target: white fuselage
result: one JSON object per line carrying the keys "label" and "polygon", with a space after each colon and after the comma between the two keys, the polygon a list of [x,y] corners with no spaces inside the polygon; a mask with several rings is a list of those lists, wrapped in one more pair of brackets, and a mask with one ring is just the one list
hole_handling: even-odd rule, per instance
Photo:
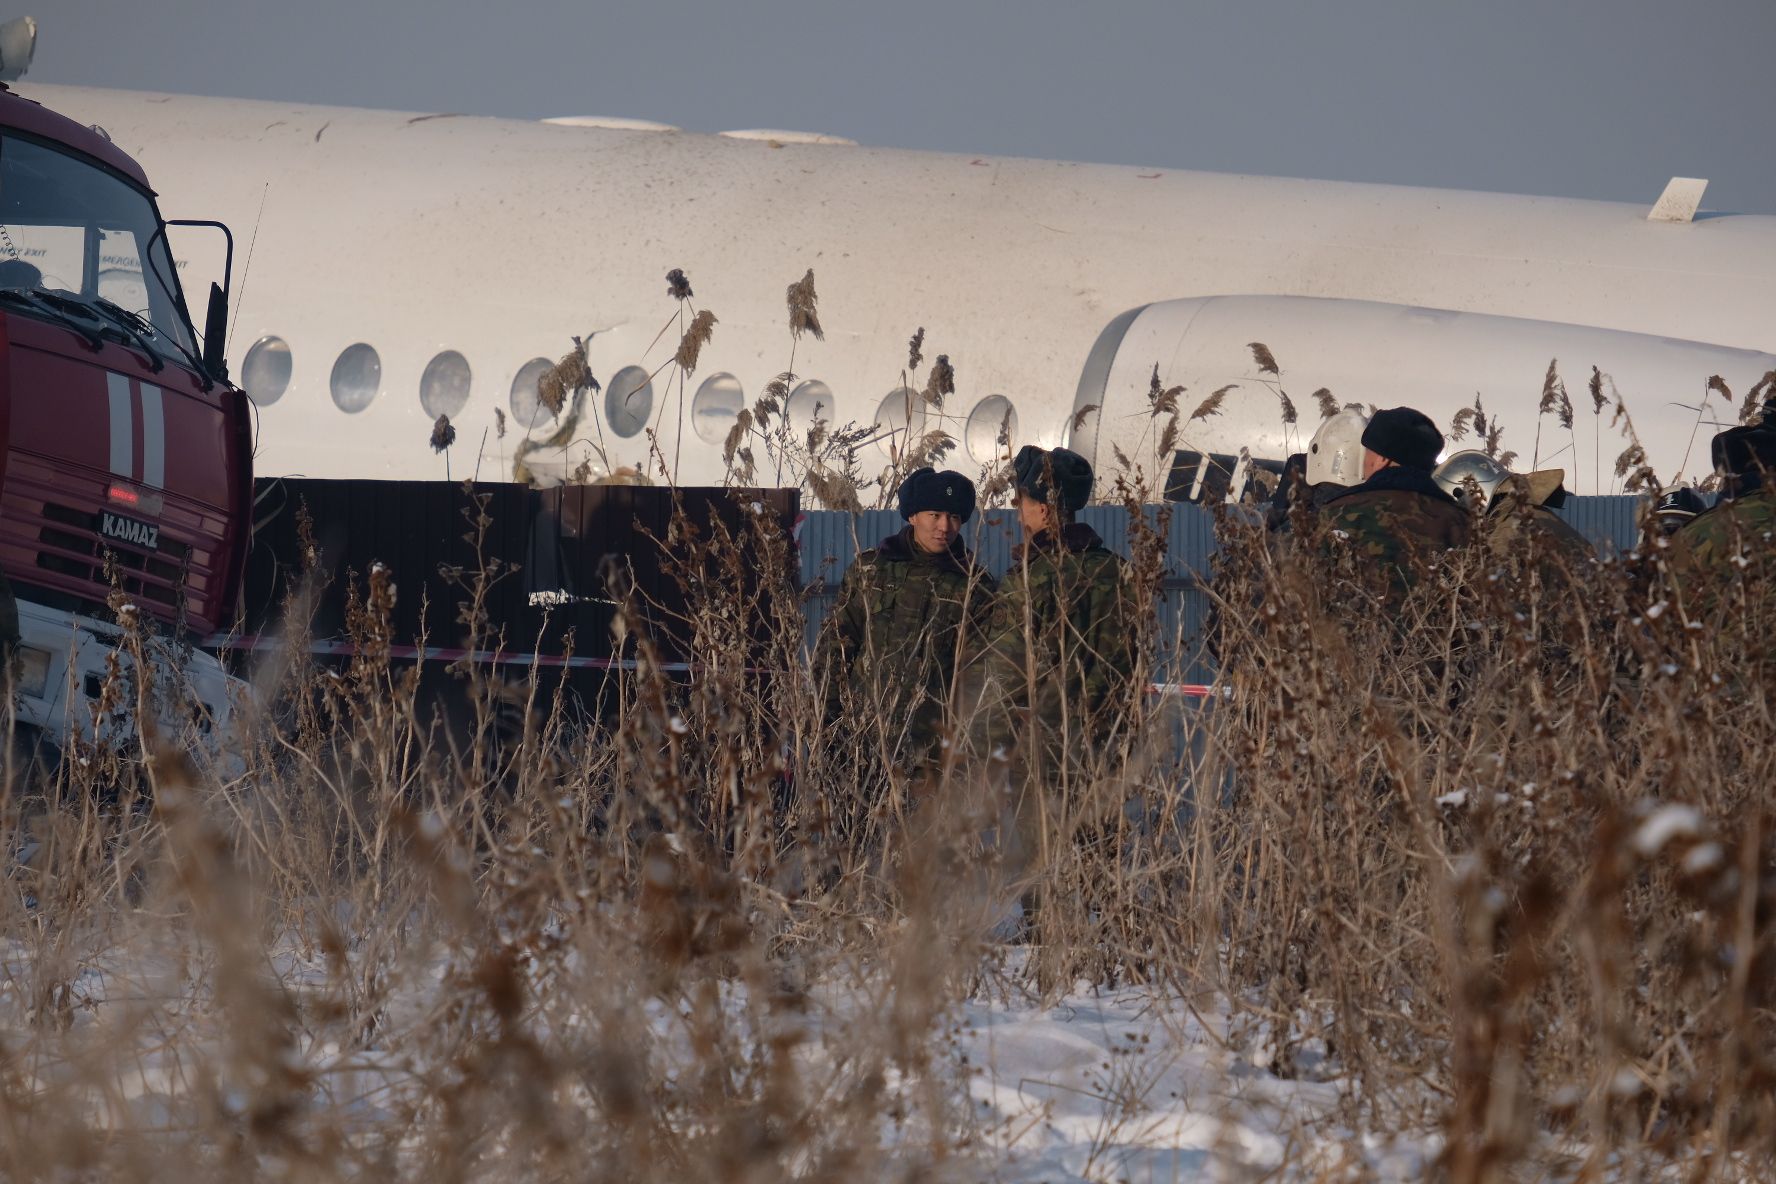
{"label": "white fuselage", "polygon": [[[291,375],[281,398],[263,404],[256,466],[261,475],[416,478],[509,476],[520,431],[497,436],[495,409],[511,417],[513,381],[532,359],[560,357],[579,334],[601,382],[629,365],[655,372],[651,397],[614,408],[595,396],[572,441],[534,470],[658,468],[650,437],[680,484],[720,483],[725,424],[719,399],[690,414],[699,387],[718,376],[750,406],[782,370],[830,387],[832,420],[870,426],[904,378],[908,337],[923,326],[927,359],[945,353],[956,367],[958,392],[926,423],[962,441],[950,464],[974,472],[1004,449],[968,415],[983,399],[1004,395],[1017,411],[1013,445],[1064,441],[1094,344],[1117,315],[1149,304],[1209,297],[1299,297],[1504,318],[1462,338],[1470,351],[1528,321],[1684,342],[1681,366],[1717,364],[1737,393],[1769,367],[1776,322],[1776,217],[1720,216],[1680,224],[1648,222],[1644,206],[742,139],[715,136],[25,85],[21,92],[107,132],[146,167],[168,215],[222,218],[236,233],[234,330],[227,353],[238,381],[252,345],[273,336],[287,344]],[[1261,375],[1232,374],[1251,339],[1267,340],[1302,411],[1302,425],[1279,435],[1274,399],[1231,401],[1213,423],[1217,450],[1245,438],[1256,453],[1275,452],[1318,422],[1306,394],[1327,385],[1341,402],[1411,401],[1413,366],[1438,369],[1435,337],[1420,352],[1361,339],[1371,314],[1345,316],[1349,332],[1289,351],[1315,305],[1248,300],[1212,367],[1175,343],[1189,332],[1180,312],[1159,333],[1134,336],[1102,379],[1103,423],[1132,421],[1144,410],[1149,368],[1196,391]],[[1605,365],[1626,394],[1660,476],[1671,477],[1693,431],[1707,371],[1676,390]],[[454,350],[470,375],[448,459],[427,445],[434,420],[418,396],[429,363]],[[681,267],[719,324],[687,384],[670,365],[682,321],[663,277]],[[1545,357],[1524,380],[1514,368],[1486,375],[1488,408],[1506,415],[1508,444],[1528,458]],[[826,339],[791,341],[784,292],[811,267]],[[1480,384],[1448,371],[1444,365],[1420,405],[1443,425]],[[359,342],[374,347],[379,368],[344,366],[344,411],[331,390],[337,360]],[[1614,474],[1575,454],[1576,489],[1606,493]],[[1598,357],[1565,356],[1560,364],[1576,398]],[[899,434],[864,446],[864,469],[882,468]],[[1084,443],[1105,466],[1108,438],[1094,430]]]}

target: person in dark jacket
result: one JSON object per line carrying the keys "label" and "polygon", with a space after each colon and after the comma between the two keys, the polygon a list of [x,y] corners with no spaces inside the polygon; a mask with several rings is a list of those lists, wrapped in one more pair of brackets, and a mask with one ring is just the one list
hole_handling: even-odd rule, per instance
{"label": "person in dark jacket", "polygon": [[1554,511],[1565,502],[1564,471],[1555,467],[1517,475],[1482,450],[1465,450],[1448,457],[1434,472],[1438,484],[1475,516],[1473,544],[1481,560],[1488,586],[1505,599],[1492,601],[1500,626],[1508,624],[1517,636],[1534,636],[1541,651],[1541,669],[1557,685],[1579,674],[1572,660],[1583,642],[1585,625],[1579,606],[1586,601],[1586,586],[1597,565],[1596,549],[1588,539]]}
{"label": "person in dark jacket", "polygon": [[844,723],[847,734],[881,736],[885,741],[883,757],[908,775],[936,761],[960,655],[976,647],[994,600],[995,582],[962,543],[961,528],[974,514],[976,494],[972,481],[959,473],[925,468],[907,475],[897,496],[905,527],[859,555],[844,575],[816,654],[816,674],[823,684],[829,724]]}
{"label": "person in dark jacket", "polygon": [[1445,439],[1428,417],[1415,409],[1402,407],[1378,411],[1361,434],[1364,451],[1363,482],[1324,504],[1326,547],[1354,554],[1382,578],[1387,599],[1397,601],[1419,581],[1431,560],[1439,553],[1464,546],[1470,540],[1470,515],[1437,484],[1432,474]]}
{"label": "person in dark jacket", "polygon": [[1669,537],[1665,560],[1670,588],[1686,620],[1699,622],[1707,632],[1743,640],[1743,659],[1762,667],[1756,673],[1766,678],[1776,667],[1776,514],[1776,398],[1764,404],[1762,420],[1718,433],[1711,444],[1715,467],[1722,480],[1722,496],[1714,507],[1698,514]]}
{"label": "person in dark jacket", "polygon": [[[1024,537],[1003,580],[986,633],[984,654],[971,669],[963,702],[975,711],[970,730],[976,753],[1007,772],[1004,869],[1015,880],[1031,875],[1021,890],[1026,935],[1046,947],[1043,935],[1053,916],[1047,901],[1076,894],[1081,886],[1038,860],[1038,852],[1058,861],[1068,848],[1113,842],[1124,795],[1119,782],[1118,745],[1134,717],[1139,636],[1137,604],[1124,565],[1090,526],[1075,519],[1092,494],[1093,474],[1087,459],[1065,448],[1048,449],[1025,445],[1014,460],[1015,506]],[[1038,978],[1053,977],[1059,962],[1038,959]],[[1059,948],[1045,951],[1045,959],[1063,958]]]}
{"label": "person in dark jacket", "polygon": [[1129,682],[1135,663],[1135,620],[1122,560],[1104,546],[1100,535],[1074,518],[1089,498],[1094,478],[1088,461],[1066,448],[1047,450],[1029,444],[1014,459],[1016,506],[1025,541],[1016,548],[987,627],[981,674],[986,686],[985,751],[1014,746],[1018,721],[1027,718],[1034,735],[1024,738],[1045,749],[1101,744],[1119,729],[1129,702]]}
{"label": "person in dark jacket", "polygon": [[1561,589],[1595,563],[1596,549],[1588,539],[1555,512],[1565,501],[1564,470],[1556,468],[1516,475],[1481,450],[1466,450],[1453,454],[1435,469],[1434,479],[1453,499],[1478,513],[1479,542],[1498,555],[1534,560],[1547,588]]}
{"label": "person in dark jacket", "polygon": [[1294,453],[1286,458],[1278,483],[1265,508],[1264,524],[1266,531],[1274,533],[1288,529],[1289,517],[1294,507],[1309,495],[1306,477],[1306,453]]}

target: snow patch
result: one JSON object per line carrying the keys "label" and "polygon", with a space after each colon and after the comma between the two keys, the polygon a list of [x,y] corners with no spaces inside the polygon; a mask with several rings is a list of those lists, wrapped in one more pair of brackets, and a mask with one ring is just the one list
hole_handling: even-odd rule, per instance
{"label": "snow patch", "polygon": [[1693,876],[1700,875],[1718,868],[1723,863],[1724,853],[1719,843],[1709,842],[1694,846],[1682,859],[1682,870],[1687,874]]}
{"label": "snow patch", "polygon": [[1642,857],[1652,857],[1675,837],[1693,837],[1700,833],[1703,819],[1699,811],[1692,806],[1681,804],[1668,804],[1654,809],[1640,825],[1632,840],[1633,847]]}

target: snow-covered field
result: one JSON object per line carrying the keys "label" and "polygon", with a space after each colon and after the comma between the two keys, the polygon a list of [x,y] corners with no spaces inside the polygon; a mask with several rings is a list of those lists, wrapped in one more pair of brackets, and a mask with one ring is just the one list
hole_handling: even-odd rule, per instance
{"label": "snow-covered field", "polygon": [[1431,1138],[1380,1141],[1346,1129],[1337,1116],[1338,1083],[1280,1079],[1253,1064],[1253,1051],[1230,1039],[1224,1008],[1201,1012],[1182,1000],[1130,988],[1119,992],[1076,992],[1052,1009],[969,1001],[961,1010],[957,1047],[970,1072],[968,1088],[987,1123],[987,1140],[1002,1156],[1001,1179],[1020,1181],[1160,1181],[1314,1175],[1341,1167],[1347,1175],[1376,1180],[1421,1179],[1437,1147]]}
{"label": "snow-covered field", "polygon": [[[1036,1006],[1016,989],[1022,950],[995,954],[976,995],[946,1010],[931,1039],[928,1082],[889,1072],[879,1121],[883,1144],[929,1164],[931,1146],[946,1146],[933,1165],[942,1179],[1068,1182],[1323,1178],[1409,1180],[1423,1177],[1438,1145],[1434,1134],[1375,1136],[1351,1130],[1337,1080],[1310,1050],[1292,1056],[1296,1079],[1286,1080],[1261,1067],[1271,1060],[1264,1031],[1231,1021],[1223,999],[1189,1000],[1140,987],[1100,992],[1081,986],[1053,1006]],[[196,949],[116,948],[71,969],[55,999],[27,998],[26,984],[37,981],[25,945],[8,944],[0,1000],[11,1034],[14,1100],[53,1099],[62,1131],[75,1127],[173,1146],[216,1118],[217,1105],[241,1123],[262,1103],[267,1081],[239,1081],[241,1007],[271,1007],[288,1040],[274,1053],[303,1112],[333,1130],[398,1148],[422,1098],[452,1071],[442,1047],[424,1034],[461,975],[448,956],[411,960],[390,979],[384,1033],[346,1049],[303,1016],[330,990],[322,962],[287,948],[256,969],[252,988],[226,982],[235,973]],[[884,999],[868,978],[813,986],[800,1013],[797,1058],[809,1083],[832,1071],[845,1035]],[[687,1040],[689,1006],[647,997],[614,1003],[644,1030],[667,1079],[691,1080],[696,1059]],[[571,1041],[587,1016],[557,998],[530,1022],[543,1041]],[[953,1128],[940,1132],[903,1116],[933,1080],[946,1095]],[[722,993],[738,1029],[746,991],[732,983]],[[569,1088],[567,1104],[600,1122],[586,1093]],[[587,1000],[586,1013],[613,1008],[612,1000]]]}

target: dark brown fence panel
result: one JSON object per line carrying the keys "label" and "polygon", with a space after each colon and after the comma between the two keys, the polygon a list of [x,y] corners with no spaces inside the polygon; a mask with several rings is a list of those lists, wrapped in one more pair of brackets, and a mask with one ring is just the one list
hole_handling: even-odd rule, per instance
{"label": "dark brown fence panel", "polygon": [[[560,655],[572,634],[573,653],[588,658],[624,657],[612,649],[612,575],[642,610],[632,627],[651,631],[669,659],[687,661],[686,603],[682,587],[684,556],[663,548],[677,505],[694,537],[706,537],[717,522],[741,540],[757,539],[741,525],[758,518],[789,540],[800,506],[794,490],[667,489],[658,487],[574,486],[540,490],[521,485],[265,478],[258,483],[258,523],[248,567],[243,634],[260,638],[281,631],[286,604],[304,568],[299,519],[304,508],[313,526],[317,570],[323,581],[311,615],[313,635],[324,640],[344,634],[349,593],[378,563],[390,570],[398,591],[390,641],[397,646],[465,647],[470,639],[461,611],[479,571],[487,573],[483,601],[492,641],[503,653]],[[758,603],[759,589],[741,587],[747,603]],[[489,521],[481,532],[475,524],[483,509]]]}

